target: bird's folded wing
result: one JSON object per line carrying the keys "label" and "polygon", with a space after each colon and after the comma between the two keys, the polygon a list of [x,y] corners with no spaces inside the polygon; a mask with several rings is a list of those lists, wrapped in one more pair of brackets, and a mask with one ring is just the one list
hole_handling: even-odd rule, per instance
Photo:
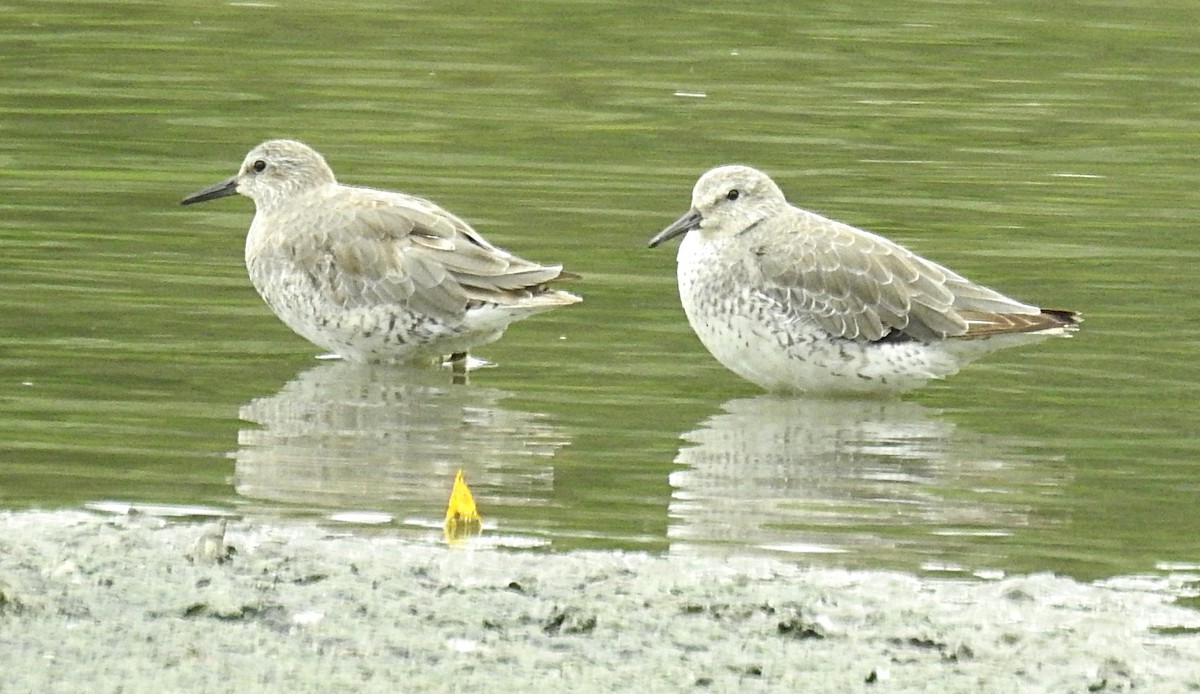
{"label": "bird's folded wing", "polygon": [[998,311],[1022,313],[1037,312],[1036,308],[1019,303],[972,282],[939,265],[919,257],[887,239],[810,213],[804,213],[783,221],[792,227],[791,233],[772,233],[766,228],[756,235],[754,260],[767,294],[799,320],[811,320],[837,337],[875,342],[896,331],[922,341],[967,335],[973,326],[963,312],[972,311],[977,322],[982,314]]}
{"label": "bird's folded wing", "polygon": [[560,276],[561,266],[542,266],[522,259],[491,245],[460,219],[425,200],[391,194],[368,205],[360,196],[355,205],[328,206],[321,233],[293,241],[288,249],[291,261],[303,267],[331,301],[347,308],[384,304],[404,305],[417,312],[436,318],[457,319],[475,302],[507,304],[528,296],[531,290]]}

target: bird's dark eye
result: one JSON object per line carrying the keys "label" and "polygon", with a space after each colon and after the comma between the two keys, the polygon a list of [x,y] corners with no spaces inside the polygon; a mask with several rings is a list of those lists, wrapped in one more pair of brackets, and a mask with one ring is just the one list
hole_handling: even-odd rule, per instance
{"label": "bird's dark eye", "polygon": [[726,195],[727,200],[734,201],[732,200],[737,200],[740,195],[740,191],[737,189],[731,189]]}
{"label": "bird's dark eye", "polygon": [[266,166],[266,162],[262,160],[256,160],[252,166],[252,169],[256,172],[261,172],[265,170]]}

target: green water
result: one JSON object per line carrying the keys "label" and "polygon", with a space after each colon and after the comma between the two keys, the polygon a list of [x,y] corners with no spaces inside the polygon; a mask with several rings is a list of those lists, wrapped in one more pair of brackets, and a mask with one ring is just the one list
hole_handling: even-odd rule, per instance
{"label": "green water", "polygon": [[[691,553],[767,553],[809,563],[957,571],[1058,571],[1082,577],[1163,570],[1200,561],[1200,479],[1197,262],[1200,30],[1192,3],[787,2],[698,8],[691,2],[300,2],[23,2],[0,4],[0,278],[0,508],[75,507],[110,501],[273,517],[371,511],[387,522],[352,527],[435,539],[454,470],[463,467],[497,542],[562,550],[584,547]],[[675,295],[673,249],[646,250],[645,240],[687,208],[693,180],[710,166],[737,160],[770,171],[795,203],[888,236],[979,281],[1025,300],[1086,313],[1079,337],[997,355],[899,402],[821,402],[767,398],[717,365],[690,332]],[[585,278],[574,287],[586,302],[520,323],[479,354],[499,365],[454,388],[443,375],[325,363],[272,315],[250,287],[240,257],[253,205],[241,198],[182,209],[180,197],[232,173],[252,144],[278,135],[302,139],[323,152],[343,181],[426,195],[469,220],[492,241],[534,260],[562,262]]]}

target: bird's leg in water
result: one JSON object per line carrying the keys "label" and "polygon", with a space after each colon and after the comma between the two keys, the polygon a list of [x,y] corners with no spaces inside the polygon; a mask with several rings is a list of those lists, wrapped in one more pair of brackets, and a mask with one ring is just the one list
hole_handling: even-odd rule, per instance
{"label": "bird's leg in water", "polygon": [[449,356],[448,361],[452,367],[453,381],[456,384],[466,384],[468,377],[467,365],[468,357],[468,353],[464,351],[454,353]]}

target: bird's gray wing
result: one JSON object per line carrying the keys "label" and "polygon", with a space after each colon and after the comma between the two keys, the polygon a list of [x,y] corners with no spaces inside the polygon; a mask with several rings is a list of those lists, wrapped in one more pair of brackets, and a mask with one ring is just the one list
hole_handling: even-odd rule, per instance
{"label": "bird's gray wing", "polygon": [[[966,279],[882,237],[794,208],[765,222],[753,237],[753,257],[767,295],[801,319],[814,321],[833,335],[848,339],[876,341],[896,332],[921,340],[969,335],[973,324],[993,312],[1035,313],[1038,309],[1021,304]],[[766,226],[784,224],[787,230]]]}
{"label": "bird's gray wing", "polygon": [[328,299],[345,308],[385,304],[404,305],[417,312],[441,319],[459,319],[469,306],[479,303],[512,304],[542,289],[542,285],[563,275],[561,266],[545,266],[526,261],[488,243],[464,221],[428,201],[419,198],[364,189],[349,189],[350,201],[334,199],[321,206],[320,234],[300,235],[286,243],[291,261],[308,270]]}

